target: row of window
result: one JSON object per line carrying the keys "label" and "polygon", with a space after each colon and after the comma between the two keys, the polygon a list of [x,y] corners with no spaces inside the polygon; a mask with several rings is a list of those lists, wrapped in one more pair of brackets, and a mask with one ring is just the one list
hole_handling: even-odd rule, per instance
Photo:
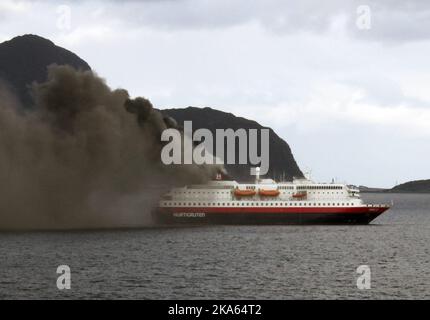
{"label": "row of window", "polygon": [[[231,193],[229,192],[191,192],[188,194],[194,195],[199,194],[197,195],[205,194],[209,195],[220,194],[229,195],[230,197]],[[334,192],[336,191],[328,192],[323,192],[317,191],[319,192],[314,191],[316,192],[309,192],[308,195],[315,195],[328,194],[326,195],[335,194],[341,194],[344,192]],[[294,193],[292,192],[286,192],[282,191],[281,194],[282,195],[290,195]],[[186,197],[188,196],[186,195],[181,195]]]}
{"label": "row of window", "polygon": [[[311,190],[341,190],[344,188],[341,186],[297,186],[297,190],[304,190],[302,191]],[[173,191],[173,194],[230,194],[230,191],[195,191],[188,190],[184,191]],[[279,186],[278,189],[281,190],[294,190],[294,186]],[[256,186],[246,186],[246,189],[251,190],[255,190]]]}
{"label": "row of window", "polygon": [[235,202],[222,203],[218,202],[209,203],[195,202],[191,203],[191,202],[186,203],[182,202],[162,202],[162,206],[225,206],[231,206],[241,207],[250,206],[353,206],[354,204],[349,202],[343,203],[319,203],[293,202],[289,203],[281,202]]}
{"label": "row of window", "polygon": [[344,188],[341,186],[334,186],[328,185],[326,186],[297,186],[297,190],[341,190]]}
{"label": "row of window", "polygon": [[229,191],[183,191],[185,192],[174,191],[173,194],[226,194],[228,195],[232,193]]}

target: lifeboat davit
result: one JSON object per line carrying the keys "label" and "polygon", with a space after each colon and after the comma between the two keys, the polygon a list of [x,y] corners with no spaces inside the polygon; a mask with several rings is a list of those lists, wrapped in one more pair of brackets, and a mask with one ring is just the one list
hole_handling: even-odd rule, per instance
{"label": "lifeboat davit", "polygon": [[251,189],[242,190],[238,189],[235,189],[234,194],[236,196],[254,196],[256,193],[256,191]]}
{"label": "lifeboat davit", "polygon": [[272,196],[274,197],[279,195],[280,194],[279,190],[268,190],[260,189],[259,191],[259,195],[262,196]]}

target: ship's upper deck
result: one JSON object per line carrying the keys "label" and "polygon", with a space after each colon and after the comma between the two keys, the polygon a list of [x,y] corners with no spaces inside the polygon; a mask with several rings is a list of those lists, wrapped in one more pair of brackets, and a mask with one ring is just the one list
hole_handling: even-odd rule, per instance
{"label": "ship's upper deck", "polygon": [[226,201],[243,200],[262,200],[266,201],[275,200],[287,201],[294,200],[309,201],[320,200],[360,200],[359,190],[348,186],[344,184],[334,183],[316,183],[310,180],[304,179],[298,179],[288,182],[277,182],[271,179],[260,179],[254,183],[240,183],[233,181],[215,180],[205,184],[193,185],[172,189],[166,197],[171,199],[182,200],[205,199],[214,199]]}
{"label": "ship's upper deck", "polygon": [[267,188],[271,189],[292,190],[339,190],[348,189],[359,193],[359,190],[352,187],[344,184],[334,183],[316,183],[310,180],[304,179],[296,179],[292,181],[282,182],[277,182],[271,179],[261,179],[257,182],[253,183],[239,183],[233,180],[229,181],[221,180],[212,180],[206,184],[202,184],[186,186],[178,189],[236,189],[234,188],[243,189],[250,189]]}

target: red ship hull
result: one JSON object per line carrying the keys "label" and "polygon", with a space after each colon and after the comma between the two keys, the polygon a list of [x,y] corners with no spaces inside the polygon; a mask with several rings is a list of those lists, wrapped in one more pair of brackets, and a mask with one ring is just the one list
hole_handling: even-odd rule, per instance
{"label": "red ship hull", "polygon": [[226,208],[222,207],[159,207],[154,212],[154,216],[158,222],[170,224],[270,224],[282,224],[289,225],[312,224],[367,224],[369,223],[389,208],[388,206],[372,206],[351,207],[272,207],[268,208],[264,207],[230,207]]}

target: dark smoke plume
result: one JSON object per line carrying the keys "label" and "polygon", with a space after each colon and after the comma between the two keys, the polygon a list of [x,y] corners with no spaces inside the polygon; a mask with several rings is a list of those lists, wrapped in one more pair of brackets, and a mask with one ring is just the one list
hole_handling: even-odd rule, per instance
{"label": "dark smoke plume", "polygon": [[150,101],[144,98],[130,99],[126,90],[111,90],[102,79],[90,71],[80,72],[66,66],[50,66],[48,72],[48,80],[44,83],[33,85],[32,91],[35,102],[35,110],[23,113],[14,98],[4,86],[0,87],[0,229],[56,229],[79,228],[132,227],[150,224],[149,213],[151,207],[166,189],[176,185],[205,182],[212,177],[219,168],[212,166],[183,165],[169,166],[163,165],[160,160],[161,143],[160,136],[164,129],[178,126],[173,119],[164,117],[154,109]]}

